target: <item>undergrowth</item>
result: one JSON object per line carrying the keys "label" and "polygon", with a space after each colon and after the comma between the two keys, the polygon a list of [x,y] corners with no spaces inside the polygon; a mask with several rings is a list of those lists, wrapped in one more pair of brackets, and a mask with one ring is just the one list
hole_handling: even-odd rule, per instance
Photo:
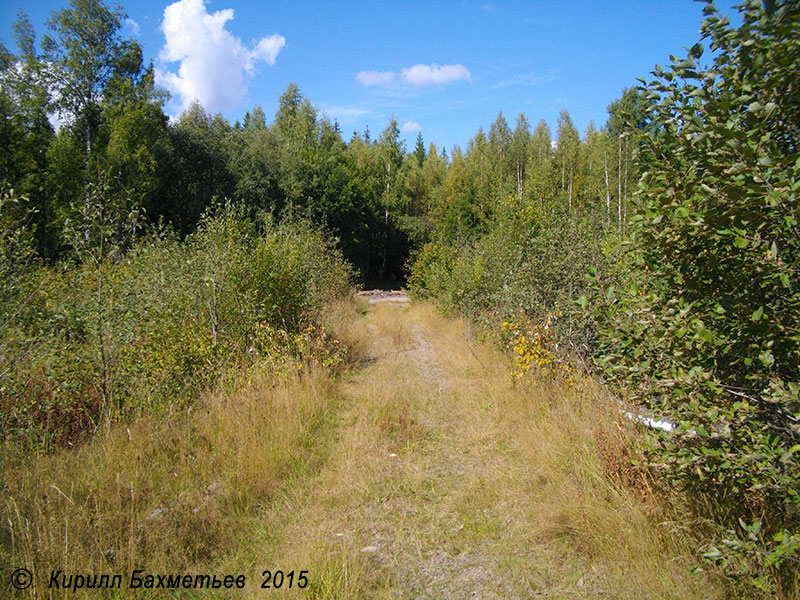
{"label": "undergrowth", "polygon": [[77,445],[106,424],[155,411],[167,413],[191,401],[201,391],[245,367],[270,372],[277,378],[291,374],[292,360],[311,354],[319,356],[327,368],[341,361],[341,350],[319,321],[325,303],[347,294],[352,273],[331,240],[307,223],[251,219],[240,209],[228,204],[209,211],[196,232],[183,241],[166,231],[156,230],[139,239],[122,255],[106,252],[102,261],[67,262],[57,266],[32,265],[14,275],[16,286],[3,305],[2,342],[4,350],[0,367],[0,429],[6,442],[33,451]]}

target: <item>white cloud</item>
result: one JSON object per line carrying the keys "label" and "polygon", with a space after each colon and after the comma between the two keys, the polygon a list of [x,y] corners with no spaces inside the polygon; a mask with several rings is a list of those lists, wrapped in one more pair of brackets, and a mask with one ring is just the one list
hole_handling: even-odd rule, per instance
{"label": "white cloud", "polygon": [[140,26],[135,20],[127,17],[124,21],[125,25],[129,27],[131,31],[133,36],[138,36],[140,32]]}
{"label": "white cloud", "polygon": [[403,133],[409,133],[421,131],[423,129],[419,123],[412,121],[407,121],[401,126],[400,131]]}
{"label": "white cloud", "polygon": [[439,66],[435,63],[428,65],[418,64],[406,69],[403,69],[401,73],[401,79],[407,83],[416,87],[425,87],[433,85],[441,85],[461,80],[467,81],[471,81],[471,76],[469,71],[461,64]]}
{"label": "white cloud", "polygon": [[244,46],[240,40],[225,29],[226,23],[234,18],[234,11],[230,9],[221,10],[210,14],[206,11],[205,0],[181,0],[166,7],[161,28],[165,36],[165,43],[159,56],[164,63],[179,62],[178,73],[160,68],[156,70],[157,81],[179,99],[182,111],[195,101],[199,101],[207,111],[212,112],[235,108],[241,103],[247,92],[245,75],[254,75],[257,61],[264,61],[272,67],[280,51],[287,45],[284,37],[278,34],[260,39],[251,49]]}
{"label": "white cloud", "polygon": [[393,71],[361,71],[356,76],[356,80],[366,86],[391,87],[396,86],[398,82],[405,85],[419,88],[452,83],[461,80],[471,82],[471,75],[468,69],[461,64],[447,65],[438,66],[435,62],[430,65],[418,64],[411,67],[402,69],[399,75]]}
{"label": "white cloud", "polygon": [[356,76],[356,80],[366,86],[371,86],[386,85],[394,82],[396,74],[391,71],[386,72],[370,71],[361,71]]}

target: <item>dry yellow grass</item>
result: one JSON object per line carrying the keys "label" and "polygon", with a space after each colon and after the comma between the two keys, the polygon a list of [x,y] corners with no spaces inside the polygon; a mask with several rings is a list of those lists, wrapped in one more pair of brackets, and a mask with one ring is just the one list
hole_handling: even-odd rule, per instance
{"label": "dry yellow grass", "polygon": [[[464,321],[443,319],[430,305],[377,305],[358,325],[367,359],[361,372],[343,385],[344,402],[341,423],[328,463],[312,479],[288,491],[284,501],[266,512],[267,529],[281,533],[262,545],[254,563],[309,569],[315,576],[311,588],[302,594],[315,598],[512,598],[715,598],[725,593],[705,576],[691,576],[692,557],[685,537],[658,523],[665,516],[645,489],[624,485],[626,443],[632,432],[600,389],[588,380],[568,388],[549,381],[514,386],[506,368],[506,359],[487,345],[475,343]],[[301,593],[284,591],[289,598]]]}
{"label": "dry yellow grass", "polygon": [[[275,388],[260,380],[234,393],[209,395],[193,408],[159,421],[147,417],[107,433],[77,451],[31,458],[6,456],[2,513],[4,525],[1,561],[4,576],[20,565],[34,571],[34,584],[28,591],[32,597],[45,595],[51,568],[69,573],[129,573],[140,567],[155,573],[198,572],[212,570],[221,555],[236,549],[242,538],[241,532],[252,527],[260,512],[290,481],[303,479],[322,463],[326,451],[324,444],[338,397],[335,387],[325,374],[309,373]],[[86,591],[95,598],[100,591]]]}
{"label": "dry yellow grass", "polygon": [[[430,305],[343,305],[327,317],[338,338],[349,344],[354,372],[335,381],[317,372],[277,386],[256,382],[236,392],[210,396],[193,409],[162,422],[146,419],[110,434],[77,452],[36,459],[29,465],[7,460],[2,569],[31,564],[40,570],[122,572],[143,567],[154,573],[203,572],[247,574],[248,584],[236,597],[383,598],[675,598],[720,598],[725,594],[707,575],[689,576],[692,559],[685,535],[660,523],[668,519],[623,455],[633,432],[603,392],[589,380],[570,386],[542,380],[513,385],[503,356],[485,344],[475,342],[465,321],[444,319]],[[309,587],[268,591],[259,588],[264,569],[308,572]],[[39,588],[47,578],[36,572]]]}

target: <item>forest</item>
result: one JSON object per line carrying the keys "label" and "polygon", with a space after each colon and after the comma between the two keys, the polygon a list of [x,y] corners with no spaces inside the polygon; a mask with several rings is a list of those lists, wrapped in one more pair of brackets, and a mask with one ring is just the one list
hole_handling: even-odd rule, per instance
{"label": "forest", "polygon": [[[343,302],[360,286],[405,285],[414,302],[432,302],[445,314],[466,317],[481,337],[506,353],[512,381],[542,378],[567,386],[590,377],[626,407],[670,422],[669,431],[641,430],[615,460],[692,525],[696,568],[718,574],[731,596],[795,598],[800,591],[800,471],[800,139],[800,3],[743,1],[737,27],[707,2],[698,42],[609,101],[607,122],[578,131],[564,109],[554,131],[534,117],[500,115],[450,153],[418,135],[413,148],[406,148],[394,117],[381,132],[344,133],[293,84],[286,89],[271,120],[257,105],[238,123],[207,113],[198,102],[173,121],[164,112],[166,97],[136,41],[122,37],[123,11],[96,0],[73,0],[53,14],[41,41],[24,14],[15,23],[15,49],[0,46],[0,390],[0,427],[5,467],[90,447],[107,432],[194,406],[205,391],[238,385],[242,378],[266,377],[276,385],[312,363],[337,378],[354,368],[345,342],[328,324],[331,305]],[[14,564],[13,533],[3,532],[2,568]],[[16,489],[11,476],[3,475],[5,490]]]}

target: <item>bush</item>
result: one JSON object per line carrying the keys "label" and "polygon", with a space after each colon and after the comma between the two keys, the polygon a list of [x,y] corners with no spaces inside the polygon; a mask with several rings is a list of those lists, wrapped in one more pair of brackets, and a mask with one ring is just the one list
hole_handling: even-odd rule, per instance
{"label": "bush", "polygon": [[[305,222],[274,223],[269,219],[254,221],[230,204],[207,213],[196,232],[181,242],[172,234],[157,230],[141,239],[116,262],[110,257],[98,265],[73,263],[28,270],[26,284],[33,291],[24,315],[15,316],[15,328],[4,330],[3,345],[13,366],[0,375],[0,427],[4,435],[40,447],[75,443],[98,427],[103,419],[167,407],[194,398],[199,390],[212,385],[225,373],[290,352],[299,358],[313,355],[330,366],[335,351],[333,343],[316,326],[326,300],[344,295],[350,288],[351,271],[329,237]],[[8,344],[15,339],[29,340],[28,344]]]}
{"label": "bush", "polygon": [[589,288],[585,273],[590,269],[611,273],[616,249],[614,237],[607,234],[601,219],[591,214],[572,214],[559,202],[524,204],[511,196],[498,211],[489,232],[476,240],[459,248],[453,248],[442,243],[429,243],[413,258],[409,283],[412,293],[420,297],[435,297],[445,310],[457,310],[500,334],[501,323],[530,323],[529,333],[548,324],[547,352],[560,362],[570,355],[584,354],[592,343],[593,333],[581,310],[573,300]]}
{"label": "bush", "polygon": [[651,119],[658,126],[643,138],[643,159],[645,164],[627,279],[638,283],[616,288],[601,285],[595,299],[603,342],[599,363],[609,381],[678,422],[676,434],[660,436],[651,448],[651,460],[669,478],[691,493],[718,527],[717,540],[704,557],[768,593],[797,594],[800,535],[797,453],[800,449],[800,237],[798,233],[800,178],[800,113],[795,82],[800,64],[800,5],[788,1],[771,14],[752,1],[742,7],[743,24],[736,30],[708,4],[702,34],[717,52],[711,67],[702,71],[695,62],[704,53],[701,43],[694,46],[685,60],[674,57],[670,69],[656,68],[657,79],[647,85],[648,98],[657,101]]}

